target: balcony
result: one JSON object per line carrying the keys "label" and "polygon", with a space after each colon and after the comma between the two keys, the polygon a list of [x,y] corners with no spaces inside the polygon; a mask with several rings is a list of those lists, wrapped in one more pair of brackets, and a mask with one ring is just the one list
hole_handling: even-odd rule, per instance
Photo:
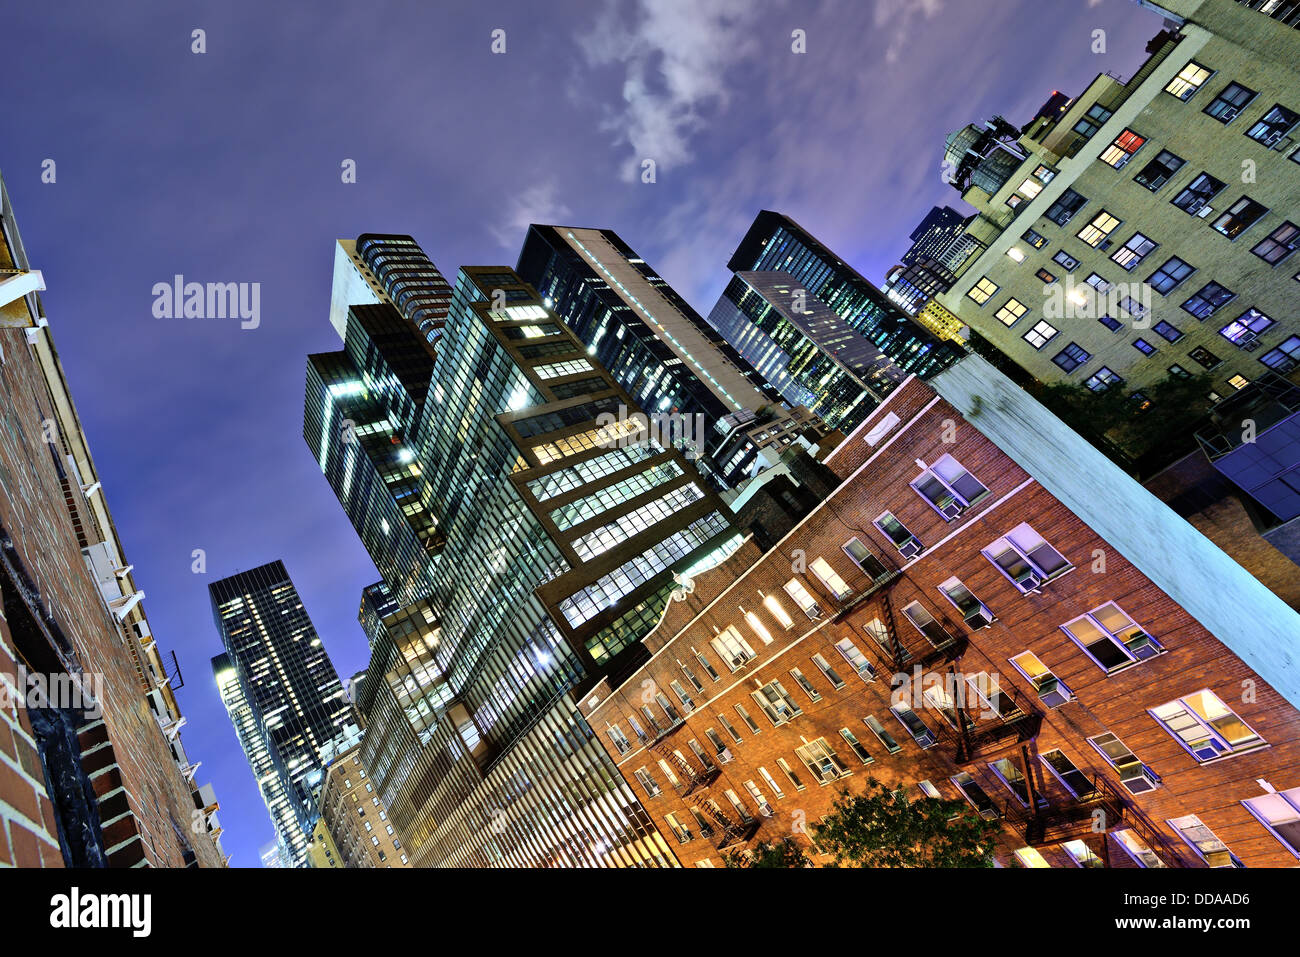
{"label": "balcony", "polygon": [[1003,717],[994,720],[974,723],[967,731],[959,732],[946,722],[942,726],[954,749],[954,761],[959,764],[968,763],[986,757],[1010,746],[1034,739],[1038,735],[1044,715],[1037,711],[1024,712],[1017,709],[1005,712]]}
{"label": "balcony", "polygon": [[754,837],[761,825],[761,821],[755,819],[751,821],[728,825],[722,829],[715,843],[717,850],[724,851],[745,845]]}

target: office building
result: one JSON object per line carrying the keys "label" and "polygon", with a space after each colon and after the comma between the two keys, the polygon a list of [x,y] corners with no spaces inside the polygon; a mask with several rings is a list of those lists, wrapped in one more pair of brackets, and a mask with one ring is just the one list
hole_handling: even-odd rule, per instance
{"label": "office building", "polygon": [[282,562],[277,560],[208,584],[215,623],[226,651],[212,660],[218,689],[272,818],[288,866],[304,866],[315,815],[311,779],[322,769],[324,748],[354,721],[337,674]]}
{"label": "office building", "polygon": [[769,465],[779,451],[801,438],[814,445],[828,434],[827,426],[803,406],[786,407],[782,393],[612,230],[532,224],[517,262],[518,275],[538,291],[594,356],[647,412],[674,415],[702,423],[703,437],[694,463],[718,489],[733,489]]}
{"label": "office building", "polygon": [[224,865],[214,793],[195,780],[198,764],[187,753],[180,731],[185,721],[175,694],[184,682],[175,661],[152,634],[143,593],[114,519],[70,392],[40,294],[45,287],[41,271],[31,268],[4,185],[0,180],[0,420],[0,597],[0,865],[27,867],[172,867]]}
{"label": "office building", "polygon": [[802,292],[796,280],[786,272],[740,272],[729,282],[707,320],[769,382],[777,388],[790,407],[806,406],[832,428],[846,433],[852,431],[906,375],[824,303]]}
{"label": "office building", "polygon": [[1018,130],[1000,118],[953,133],[947,144],[947,159],[956,169],[954,186],[979,213],[966,230],[986,248],[939,301],[1041,383],[1067,383],[1097,392],[1119,388],[1132,395],[1134,414],[1161,416],[1169,412],[1148,393],[1158,384],[1200,373],[1210,378],[1200,402],[1201,410],[1271,373],[1293,376],[1300,354],[1300,326],[1294,315],[1297,267],[1292,255],[1300,239],[1300,150],[1296,63],[1300,61],[1300,35],[1286,19],[1291,5],[1223,0],[1172,0],[1142,5],[1165,15],[1167,28],[1148,44],[1149,57],[1126,82],[1103,73],[1063,111],[1050,112]]}
{"label": "office building", "polygon": [[726,266],[734,272],[779,271],[788,274],[809,296],[826,304],[854,331],[866,338],[902,371],[925,376],[941,370],[966,352],[956,342],[942,341],[908,317],[900,307],[792,219],[777,212],[761,210]]}
{"label": "office building", "polygon": [[[766,554],[749,540],[733,557],[694,579],[646,642],[654,658],[619,689],[599,684],[583,700],[583,713],[685,865],[722,866],[724,855],[792,835],[816,863],[828,860],[810,840],[841,788],[858,793],[871,775],[915,801],[935,797],[967,801],[980,816],[1000,823],[995,856],[1003,866],[1156,867],[1292,866],[1300,856],[1300,683],[1289,650],[1300,631],[1300,616],[979,356],[969,356],[925,383],[913,377],[886,400],[826,461],[843,483]],[[671,702],[643,700],[640,687],[674,688]]]}

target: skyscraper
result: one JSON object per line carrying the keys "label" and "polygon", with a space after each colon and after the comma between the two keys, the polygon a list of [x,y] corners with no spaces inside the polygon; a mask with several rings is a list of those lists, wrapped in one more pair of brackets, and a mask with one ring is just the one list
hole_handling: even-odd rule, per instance
{"label": "skyscraper", "polygon": [[371,646],[371,663],[356,702],[367,723],[360,754],[414,864],[639,866],[672,864],[667,848],[576,712],[576,695],[600,677],[634,669],[648,654],[639,640],[659,618],[674,586],[673,573],[730,553],[739,541],[726,508],[670,440],[666,439],[533,290],[505,266],[462,268],[441,333],[432,344],[396,306],[366,303],[345,308],[343,351],[309,356],[303,435],[384,579],[365,591],[360,616]]}
{"label": "skyscraper", "polygon": [[787,273],[746,271],[733,277],[707,318],[710,323],[777,388],[792,406],[805,405],[832,427],[848,434],[905,378],[905,374],[823,302],[802,292],[797,281]]}
{"label": "skyscraper", "polygon": [[209,590],[215,622],[227,652],[212,659],[220,693],[266,802],[280,842],[293,866],[303,866],[310,838],[314,812],[310,776],[322,768],[322,749],[351,722],[351,709],[334,668],[281,560],[210,583]]}
{"label": "skyscraper", "polygon": [[773,211],[761,211],[727,264],[733,272],[778,270],[789,274],[809,296],[823,301],[855,331],[863,335],[903,371],[925,376],[945,368],[966,353],[958,344],[940,340],[912,320],[888,297],[789,217]]}
{"label": "skyscraper", "polygon": [[707,438],[703,455],[695,464],[720,488],[733,488],[763,466],[762,450],[785,447],[801,433],[819,439],[827,427],[804,407],[786,408],[782,393],[612,230],[530,225],[518,262],[518,274],[545,298],[602,365],[647,411],[703,416]]}

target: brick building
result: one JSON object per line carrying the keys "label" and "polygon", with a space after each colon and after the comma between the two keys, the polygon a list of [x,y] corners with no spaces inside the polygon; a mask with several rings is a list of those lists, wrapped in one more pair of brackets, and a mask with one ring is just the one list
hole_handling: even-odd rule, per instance
{"label": "brick building", "polygon": [[183,719],[173,692],[178,670],[168,668],[143,610],[142,598],[104,498],[37,291],[43,288],[39,273],[30,270],[6,195],[0,182],[0,430],[0,718],[0,863],[21,866],[222,866],[217,806],[211,787],[200,787],[179,735]]}
{"label": "brick building", "polygon": [[318,798],[321,815],[316,831],[325,830],[323,834],[313,833],[313,842],[313,866],[322,867],[375,868],[410,867],[409,858],[361,759],[359,733],[326,766]]}
{"label": "brick building", "polygon": [[603,683],[583,698],[583,713],[685,865],[720,866],[723,852],[785,837],[824,817],[839,789],[860,790],[868,774],[918,797],[964,798],[986,817],[1001,820],[997,861],[1028,866],[1288,866],[1300,855],[1300,701],[1293,649],[1300,615],[978,357],[971,356],[931,380],[905,382],[826,462],[844,481],[773,549],[764,552],[750,538],[734,555],[690,583],[645,641],[652,660],[616,690]]}

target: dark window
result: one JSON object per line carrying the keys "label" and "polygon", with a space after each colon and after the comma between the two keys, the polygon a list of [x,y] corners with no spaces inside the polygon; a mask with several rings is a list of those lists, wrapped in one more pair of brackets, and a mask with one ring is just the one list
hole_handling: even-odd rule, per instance
{"label": "dark window", "polygon": [[1099,104],[1094,104],[1072,129],[1086,139],[1091,138],[1112,115],[1113,111]]}
{"label": "dark window", "polygon": [[1079,261],[1074,257],[1067,253],[1062,249],[1057,252],[1053,257],[1053,261],[1064,268],[1067,272],[1071,272],[1078,267]]}
{"label": "dark window", "polygon": [[1162,320],[1155,325],[1153,331],[1170,342],[1176,342],[1183,337],[1183,333],[1175,327],[1166,321]]}
{"label": "dark window", "polygon": [[1195,215],[1225,187],[1225,183],[1220,181],[1206,173],[1202,172],[1194,179],[1172,200],[1173,204],[1191,215]]}
{"label": "dark window", "polygon": [[1168,294],[1195,271],[1194,267],[1177,257],[1172,257],[1148,277],[1148,282],[1157,293]]}
{"label": "dark window", "polygon": [[1269,211],[1266,207],[1247,196],[1243,196],[1224,213],[1219,216],[1212,225],[1215,230],[1233,240],[1264,216]]}
{"label": "dark window", "polygon": [[1182,379],[1190,377],[1191,373],[1179,365],[1175,364],[1168,367],[1169,374],[1173,377]]}
{"label": "dark window", "polygon": [[1221,359],[1203,347],[1198,346],[1189,352],[1189,356],[1195,361],[1208,370],[1216,367],[1221,363]]}
{"label": "dark window", "polygon": [[1056,282],[1057,277],[1046,269],[1041,268],[1036,271],[1036,277],[1046,284],[1050,284]]}
{"label": "dark window", "polygon": [[1097,320],[1111,331],[1120,331],[1122,324],[1120,321],[1109,315],[1104,315]]}
{"label": "dark window", "polygon": [[1214,281],[1210,281],[1191,297],[1183,303],[1182,308],[1200,320],[1204,320],[1212,315],[1220,308],[1235,298],[1236,294]]}
{"label": "dark window", "polygon": [[1253,125],[1244,135],[1267,146],[1272,147],[1282,140],[1292,129],[1300,119],[1300,115],[1278,103]]}
{"label": "dark window", "polygon": [[1260,356],[1259,362],[1280,373],[1285,374],[1289,373],[1300,365],[1300,336],[1292,336],[1275,348]]}
{"label": "dark window", "polygon": [[1122,383],[1123,379],[1107,367],[1103,366],[1085,381],[1085,386],[1095,392],[1103,392],[1118,383]]}
{"label": "dark window", "polygon": [[1137,173],[1133,180],[1153,192],[1163,186],[1186,162],[1180,157],[1168,151],[1161,151]]}
{"label": "dark window", "polygon": [[1072,189],[1067,189],[1046,212],[1046,218],[1060,226],[1068,224],[1074,215],[1087,203],[1087,198]]}
{"label": "dark window", "polygon": [[1048,242],[1047,238],[1033,229],[1029,229],[1022,235],[1022,239],[1034,248],[1039,249],[1043,248]]}
{"label": "dark window", "polygon": [[1152,355],[1158,350],[1144,339],[1138,338],[1133,343],[1134,347],[1145,355]]}
{"label": "dark window", "polygon": [[1300,227],[1288,221],[1279,226],[1263,240],[1252,248],[1252,253],[1272,265],[1276,265],[1290,256],[1295,250],[1300,239]]}
{"label": "dark window", "polygon": [[1225,124],[1229,123],[1256,97],[1258,93],[1235,82],[1230,82],[1203,112]]}
{"label": "dark window", "polygon": [[1091,358],[1090,354],[1076,343],[1071,342],[1051,360],[1067,373],[1072,372]]}

